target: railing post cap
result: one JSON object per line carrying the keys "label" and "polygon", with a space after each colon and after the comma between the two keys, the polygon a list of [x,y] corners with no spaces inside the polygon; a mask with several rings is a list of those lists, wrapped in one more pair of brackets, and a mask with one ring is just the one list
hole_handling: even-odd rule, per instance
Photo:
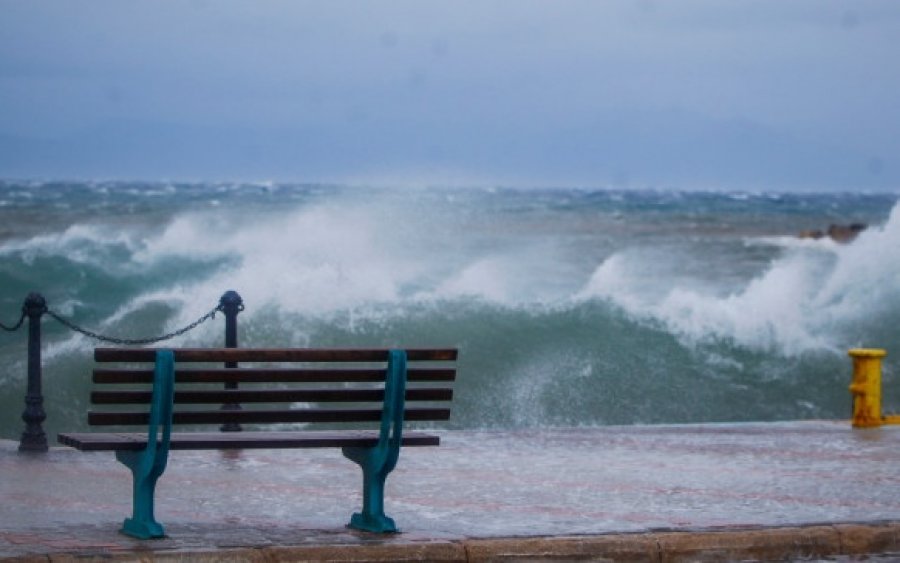
{"label": "railing post cap", "polygon": [[40,293],[32,292],[27,295],[23,305],[23,308],[27,314],[41,314],[46,311],[46,300]]}
{"label": "railing post cap", "polygon": [[876,349],[856,348],[848,350],[848,355],[854,358],[880,358],[886,356],[887,354],[886,350],[882,349]]}
{"label": "railing post cap", "polygon": [[238,306],[243,304],[242,298],[236,291],[232,290],[228,290],[221,296],[220,301],[220,306]]}

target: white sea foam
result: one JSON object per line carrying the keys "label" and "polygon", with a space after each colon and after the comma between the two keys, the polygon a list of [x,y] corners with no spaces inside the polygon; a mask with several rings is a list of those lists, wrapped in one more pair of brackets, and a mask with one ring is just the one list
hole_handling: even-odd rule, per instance
{"label": "white sea foam", "polygon": [[158,238],[148,241],[144,250],[136,255],[136,259],[148,265],[176,256],[218,263],[208,277],[194,282],[194,287],[182,288],[194,300],[213,303],[226,287],[238,289],[245,302],[254,304],[254,308],[275,305],[283,312],[301,312],[315,315],[374,303],[396,301],[403,285],[416,277],[416,265],[403,262],[391,254],[395,242],[387,238],[372,214],[325,206],[293,210],[280,214],[268,214],[263,221],[218,214],[194,214],[176,219]]}
{"label": "white sea foam", "polygon": [[133,260],[148,267],[175,256],[211,263],[209,275],[154,291],[119,310],[118,316],[153,299],[183,302],[174,324],[187,322],[214,303],[225,289],[236,288],[255,313],[264,309],[307,316],[356,318],[382,314],[395,305],[448,300],[475,300],[502,307],[576,307],[585,300],[601,298],[615,304],[635,317],[664,327],[689,343],[726,338],[748,348],[794,355],[817,350],[842,350],[854,343],[850,325],[886,306],[900,306],[900,211],[896,207],[883,227],[871,227],[850,244],[769,236],[759,244],[780,246],[782,252],[759,275],[728,291],[716,284],[714,271],[685,275],[684,261],[693,261],[707,269],[718,261],[729,262],[730,256],[683,256],[652,249],[623,248],[599,264],[589,279],[578,279],[577,271],[558,250],[558,241],[522,242],[510,247],[453,245],[447,241],[470,234],[443,227],[440,215],[408,203],[373,199],[363,202],[338,202],[288,209],[258,217],[243,217],[226,213],[194,213],[178,217],[159,235],[143,241]]}
{"label": "white sea foam", "polygon": [[26,239],[13,239],[0,244],[0,256],[19,254],[26,264],[31,264],[37,257],[47,257],[64,256],[71,261],[81,263],[100,263],[103,252],[119,247],[130,253],[137,251],[139,243],[134,238],[132,233],[117,231],[94,225],[77,224],[66,228],[63,232],[45,234]]}
{"label": "white sea foam", "polygon": [[[784,245],[784,252],[761,274],[736,291],[724,296],[698,291],[695,287],[675,284],[660,291],[660,286],[646,283],[648,264],[632,260],[632,255],[624,252],[612,256],[599,266],[580,294],[580,298],[601,298],[613,302],[636,317],[661,323],[686,340],[731,339],[741,345],[793,355],[815,350],[843,350],[852,345],[857,345],[847,328],[860,320],[900,305],[900,205],[893,209],[887,224],[864,231],[853,243],[844,245],[806,241]],[[653,278],[666,280],[667,272],[657,270]]]}
{"label": "white sea foam", "polygon": [[[470,250],[463,241],[467,234],[448,224],[440,213],[422,210],[413,204],[372,199],[364,205],[343,202],[293,208],[259,217],[242,217],[227,213],[194,213],[176,218],[158,236],[145,240],[133,260],[150,270],[176,257],[212,264],[208,276],[193,281],[189,287],[172,288],[169,298],[182,299],[189,294],[194,301],[214,302],[226,287],[237,289],[246,303],[252,303],[254,309],[273,305],[282,313],[320,316],[381,310],[386,306],[457,299],[473,299],[504,306],[545,302],[561,298],[559,279],[570,285],[569,268],[559,259],[553,242],[540,241],[501,250],[493,247]],[[197,314],[199,309],[189,307],[185,315]]]}

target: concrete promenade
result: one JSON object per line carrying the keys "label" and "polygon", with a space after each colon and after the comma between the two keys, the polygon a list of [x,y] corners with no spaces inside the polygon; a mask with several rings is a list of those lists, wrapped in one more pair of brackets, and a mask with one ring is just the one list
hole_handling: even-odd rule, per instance
{"label": "concrete promenade", "polygon": [[876,553],[875,561],[900,560],[900,426],[854,431],[847,421],[717,425],[640,426],[484,432],[443,432],[441,448],[406,448],[387,485],[386,510],[404,530],[400,535],[376,536],[348,530],[343,526],[359,505],[361,481],[358,468],[334,450],[212,452],[173,452],[158,486],[156,514],[169,535],[166,539],[138,542],[116,532],[130,510],[130,474],[110,453],[84,453],[58,447],[45,454],[19,455],[14,441],[0,441],[0,560],[22,560],[295,561],[308,560],[381,561],[415,560],[460,561],[616,560],[621,561],[854,560]]}

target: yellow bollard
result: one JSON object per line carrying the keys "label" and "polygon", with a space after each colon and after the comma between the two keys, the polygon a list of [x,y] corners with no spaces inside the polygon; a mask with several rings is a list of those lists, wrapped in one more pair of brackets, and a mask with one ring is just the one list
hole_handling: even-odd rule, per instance
{"label": "yellow bollard", "polygon": [[848,353],[853,360],[853,380],[849,388],[853,398],[853,413],[852,426],[861,428],[882,426],[883,422],[881,411],[881,359],[886,355],[886,351],[881,349],[851,349]]}

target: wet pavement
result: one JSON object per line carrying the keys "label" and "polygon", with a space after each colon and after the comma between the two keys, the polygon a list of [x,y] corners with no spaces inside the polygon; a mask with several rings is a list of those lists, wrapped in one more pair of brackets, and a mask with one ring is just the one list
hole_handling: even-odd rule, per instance
{"label": "wet pavement", "polygon": [[109,452],[87,453],[56,447],[46,454],[18,454],[15,441],[0,441],[0,558],[61,556],[178,559],[286,560],[343,558],[378,560],[407,559],[476,560],[479,553],[495,553],[490,559],[551,558],[553,541],[590,558],[613,544],[642,555],[646,547],[650,560],[664,560],[665,538],[702,538],[727,545],[705,550],[714,554],[744,541],[772,547],[780,533],[786,546],[813,546],[797,555],[824,557],[877,551],[900,552],[900,426],[854,431],[846,421],[713,425],[640,426],[483,432],[465,431],[443,432],[440,448],[406,448],[387,483],[386,512],[396,520],[404,533],[384,537],[350,531],[343,526],[360,506],[360,470],[335,449],[173,452],[157,488],[156,517],[166,527],[167,539],[140,542],[116,533],[130,509],[130,474]]}

